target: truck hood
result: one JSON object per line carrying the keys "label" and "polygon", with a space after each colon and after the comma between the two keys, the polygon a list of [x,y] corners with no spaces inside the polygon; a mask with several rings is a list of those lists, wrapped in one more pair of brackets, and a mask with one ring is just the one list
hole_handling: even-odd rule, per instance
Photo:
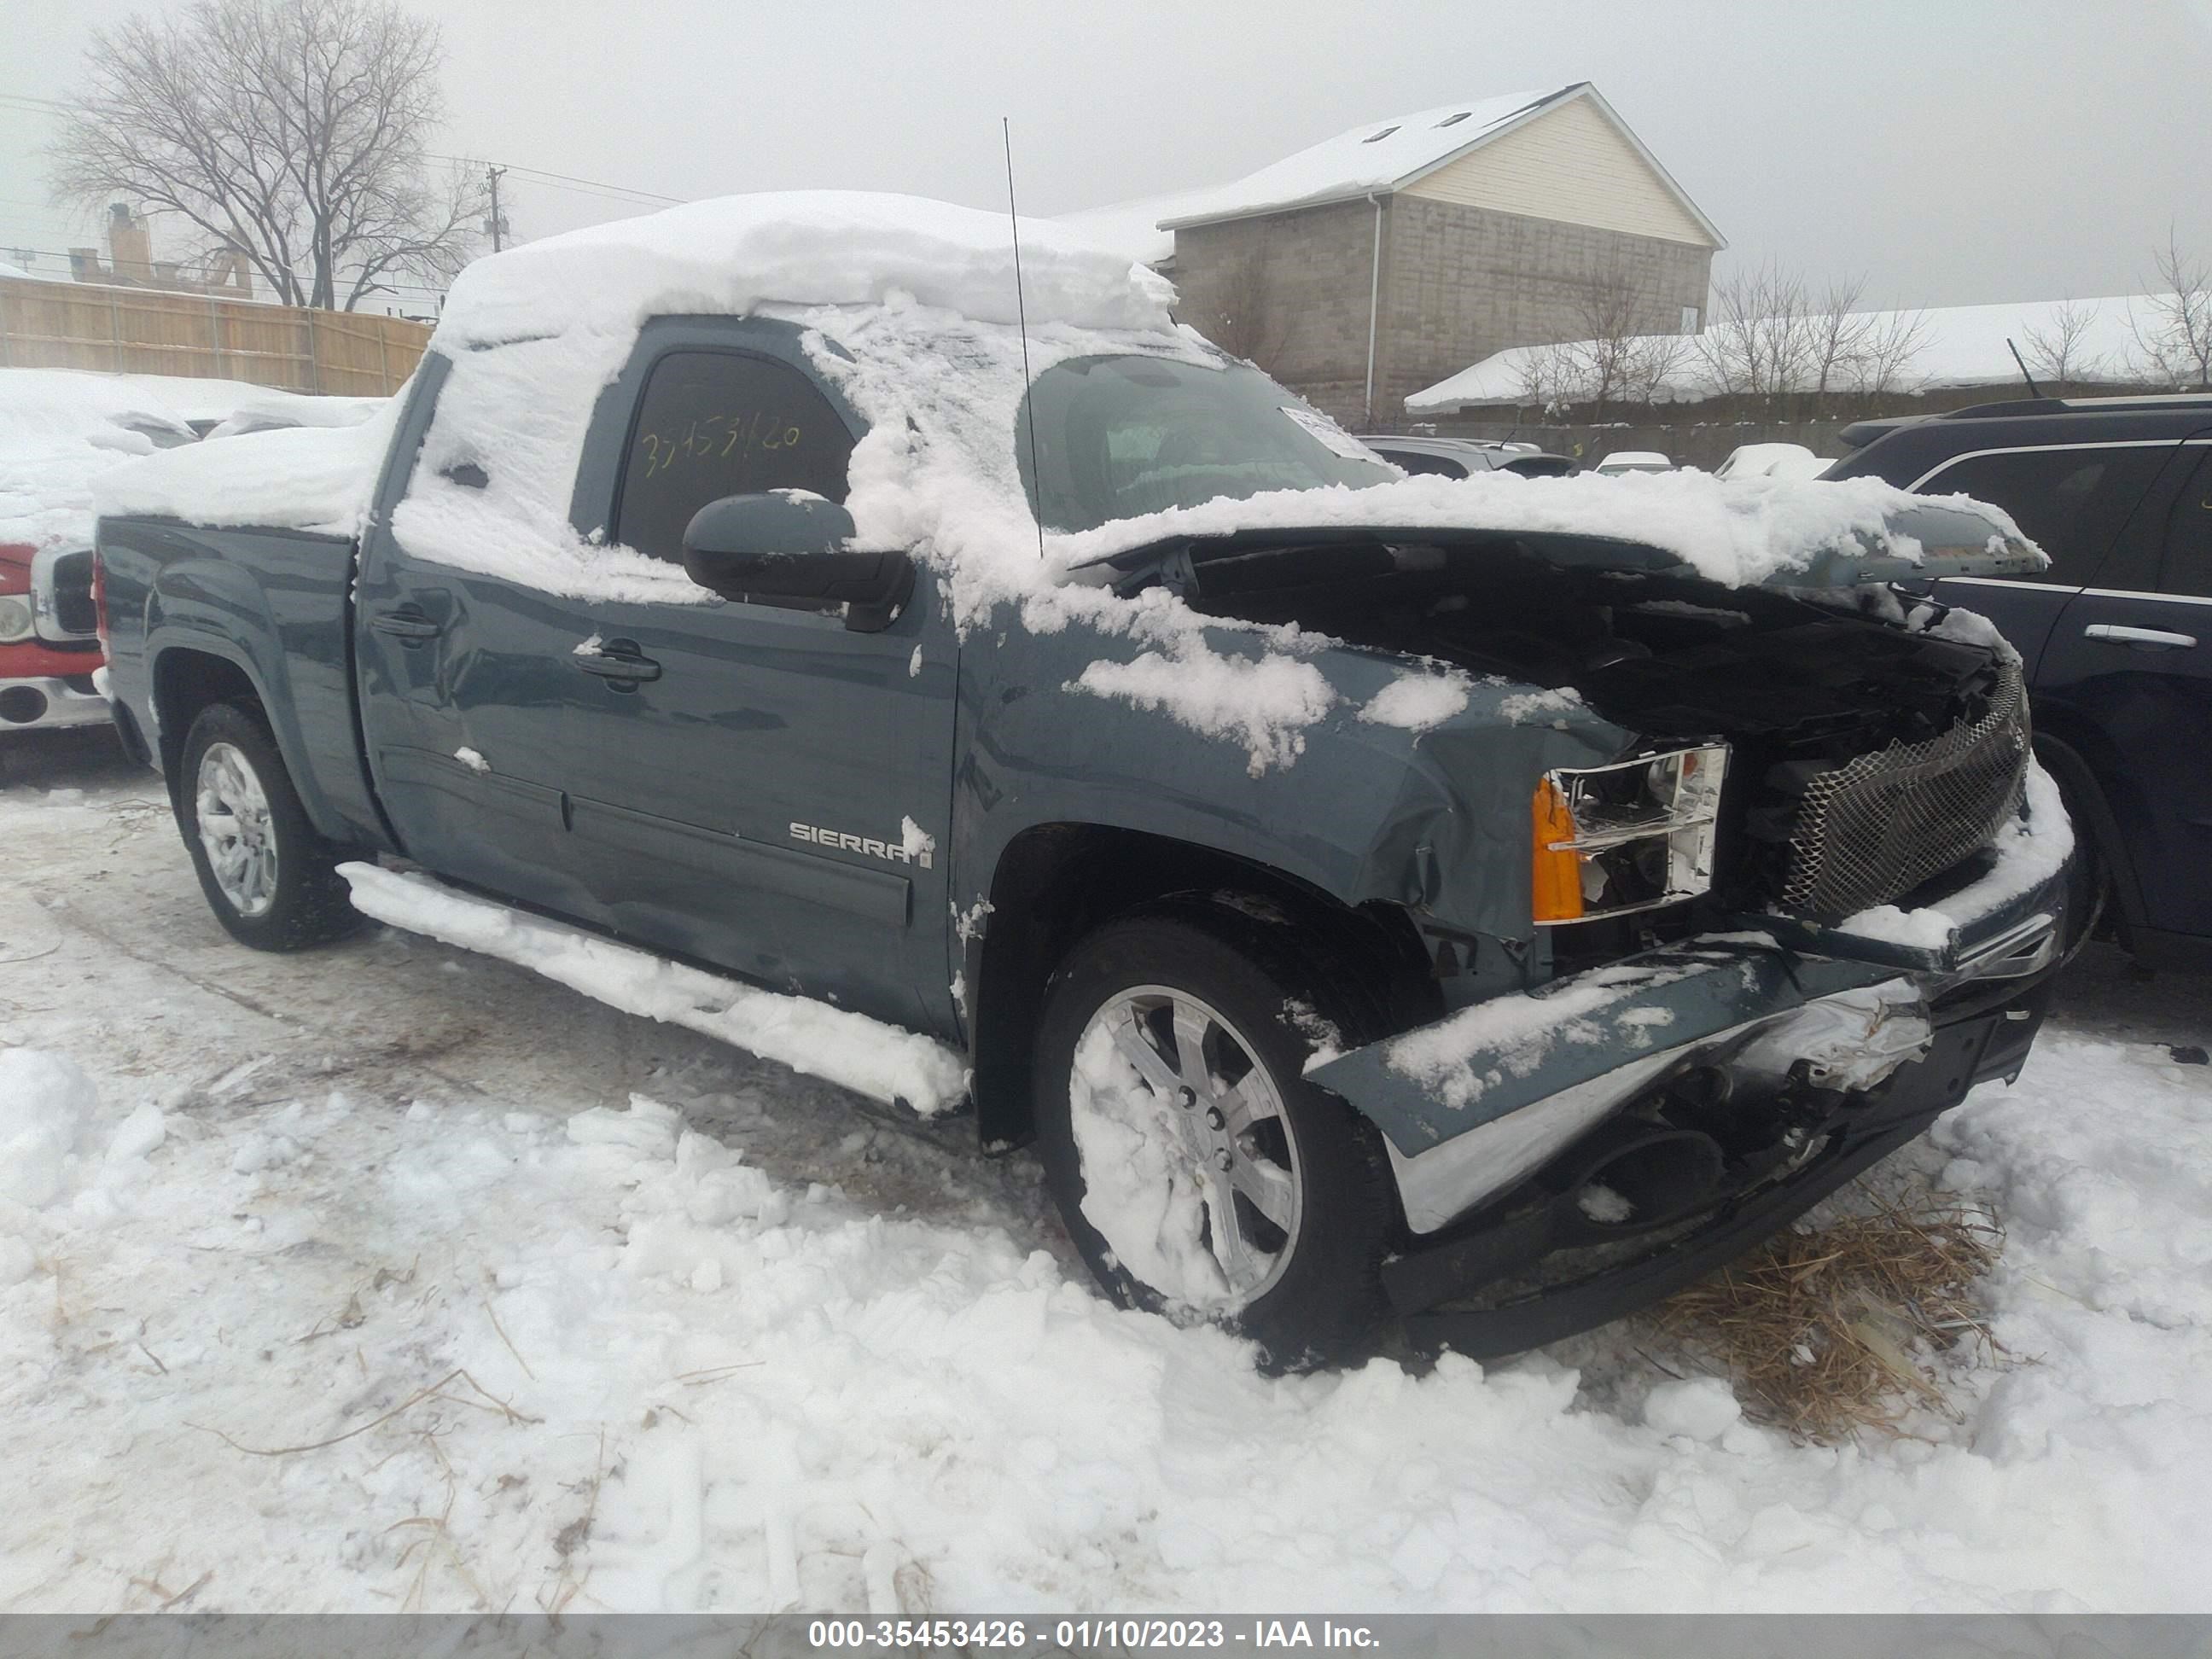
{"label": "truck hood", "polygon": [[1695,576],[1730,587],[1848,588],[1872,583],[1966,575],[2034,574],[2049,561],[2002,511],[1961,496],[1917,497],[1878,481],[1720,480],[1704,474],[1527,479],[1494,473],[1465,481],[1422,477],[1369,488],[1278,492],[1116,520],[1097,530],[1050,538],[1072,568],[1104,566],[1130,575],[1185,554],[1196,564],[1264,549],[1498,541],[1555,566]]}

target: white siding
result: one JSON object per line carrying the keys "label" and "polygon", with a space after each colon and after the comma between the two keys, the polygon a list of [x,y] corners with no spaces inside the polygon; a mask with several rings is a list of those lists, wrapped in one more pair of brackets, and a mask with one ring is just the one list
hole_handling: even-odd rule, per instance
{"label": "white siding", "polygon": [[1578,97],[1403,188],[1402,194],[1705,246],[1714,242],[1639,153],[1591,102]]}

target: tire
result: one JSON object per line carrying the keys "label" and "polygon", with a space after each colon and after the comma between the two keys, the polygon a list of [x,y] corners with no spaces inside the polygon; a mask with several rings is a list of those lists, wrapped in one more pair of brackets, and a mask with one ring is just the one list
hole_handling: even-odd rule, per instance
{"label": "tire", "polygon": [[257,704],[214,703],[199,713],[187,732],[173,796],[175,817],[207,901],[219,922],[240,942],[257,949],[286,952],[329,942],[357,930],[365,920],[350,904],[349,888],[334,868],[344,854],[314,832]]}
{"label": "tire", "polygon": [[[1389,1314],[1378,1270],[1401,1224],[1380,1133],[1343,1102],[1303,1078],[1320,1018],[1347,1045],[1376,1036],[1380,1016],[1352,982],[1296,949],[1308,939],[1217,906],[1141,912],[1102,927],[1074,946],[1048,983],[1036,1043],[1033,1091],[1037,1141],[1048,1188],[1086,1264],[1116,1302],[1187,1321],[1210,1320],[1258,1340],[1271,1367],[1300,1368],[1346,1358],[1368,1342]],[[1184,1069],[1178,1029],[1196,1030],[1203,1066]],[[1133,1039],[1150,1051],[1142,1061],[1125,1045]],[[1224,1201],[1235,1225],[1219,1225]]]}

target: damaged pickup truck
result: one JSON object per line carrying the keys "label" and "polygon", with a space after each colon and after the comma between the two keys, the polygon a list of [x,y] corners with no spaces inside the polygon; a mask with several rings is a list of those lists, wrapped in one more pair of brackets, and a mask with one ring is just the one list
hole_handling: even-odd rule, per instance
{"label": "damaged pickup truck", "polygon": [[[987,1150],[1035,1142],[1073,1237],[1104,1286],[1128,1304],[1236,1324],[1290,1364],[1347,1353],[1391,1319],[1477,1354],[1522,1348],[1611,1318],[1724,1261],[1923,1129],[1979,1081],[2017,1074],[2044,1014],[2072,841],[2055,792],[2033,765],[2018,659],[1986,624],[1899,593],[1899,578],[2034,569],[2042,559],[2000,515],[1867,486],[1658,478],[1405,478],[1267,378],[1170,325],[1152,277],[1024,226],[1029,330],[1015,327],[1001,221],[884,198],[767,198],[695,206],[498,255],[465,273],[356,498],[289,501],[237,470],[222,489],[171,459],[135,464],[98,537],[118,724],[167,778],[179,825],[217,918],[246,944],[290,949],[342,933],[356,912],[437,929],[392,894],[452,887],[532,913],[470,942],[563,931],[744,979],[849,1024],[802,1066],[927,1110],[971,1099]],[[902,1084],[873,1033],[936,1055]],[[341,863],[406,860],[430,879]]]}

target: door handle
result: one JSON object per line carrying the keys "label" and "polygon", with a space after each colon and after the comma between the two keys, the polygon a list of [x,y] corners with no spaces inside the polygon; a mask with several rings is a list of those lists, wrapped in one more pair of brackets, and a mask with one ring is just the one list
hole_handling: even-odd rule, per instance
{"label": "door handle", "polygon": [[2160,649],[2194,647],[2198,642],[2195,636],[2178,632],[2109,623],[2094,623],[2085,628],[2084,635],[2090,639]]}
{"label": "door handle", "polygon": [[619,640],[604,643],[595,651],[578,653],[574,659],[581,670],[611,682],[617,690],[633,690],[637,684],[658,680],[663,670],[658,662],[642,656],[635,642]]}
{"label": "door handle", "polygon": [[380,612],[372,617],[370,626],[376,630],[411,643],[423,641],[437,637],[442,631],[442,625],[415,609],[404,608],[398,611]]}

